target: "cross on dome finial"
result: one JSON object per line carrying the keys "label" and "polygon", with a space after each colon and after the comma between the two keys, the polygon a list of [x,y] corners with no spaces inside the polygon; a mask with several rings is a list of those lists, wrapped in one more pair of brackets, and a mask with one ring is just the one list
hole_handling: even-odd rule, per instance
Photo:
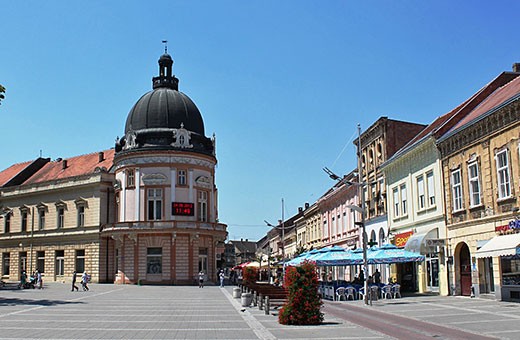
{"label": "cross on dome finial", "polygon": [[162,42],[164,45],[165,50],[165,54],[167,54],[167,45],[168,41],[166,40],[162,40]]}

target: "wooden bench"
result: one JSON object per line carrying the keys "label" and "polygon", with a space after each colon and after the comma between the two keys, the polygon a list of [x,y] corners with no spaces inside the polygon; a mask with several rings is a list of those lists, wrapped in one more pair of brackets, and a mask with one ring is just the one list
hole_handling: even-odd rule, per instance
{"label": "wooden bench", "polygon": [[244,285],[245,289],[249,290],[253,292],[253,302],[254,306],[258,306],[260,310],[264,310],[267,316],[273,306],[275,309],[284,305],[287,301],[288,292],[285,288],[276,286],[270,284],[248,283],[250,284]]}

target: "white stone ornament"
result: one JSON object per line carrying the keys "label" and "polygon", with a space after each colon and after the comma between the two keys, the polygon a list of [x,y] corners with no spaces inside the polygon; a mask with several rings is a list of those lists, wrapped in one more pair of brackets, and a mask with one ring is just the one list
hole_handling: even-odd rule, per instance
{"label": "white stone ornament", "polygon": [[191,132],[185,129],[183,123],[181,123],[181,127],[178,129],[173,129],[173,136],[174,140],[172,144],[171,145],[175,147],[182,148],[193,148],[193,144],[190,144],[191,140]]}

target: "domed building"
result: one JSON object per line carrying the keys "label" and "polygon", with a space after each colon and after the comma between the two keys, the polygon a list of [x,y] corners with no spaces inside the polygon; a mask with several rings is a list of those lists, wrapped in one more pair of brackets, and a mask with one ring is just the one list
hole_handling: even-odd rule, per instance
{"label": "domed building", "polygon": [[210,281],[215,281],[217,269],[223,264],[224,242],[227,236],[226,225],[218,223],[218,193],[215,183],[215,138],[206,137],[202,116],[194,102],[178,89],[179,80],[172,74],[173,59],[166,53],[159,58],[159,75],[153,78],[153,89],[138,100],[128,114],[123,137],[117,140],[115,148],[64,159],[41,158],[13,165],[0,172],[0,278],[5,281],[18,281],[22,272],[31,273],[36,270],[42,273],[44,282],[54,281],[71,282],[72,272],[89,272],[93,282],[111,282],[127,284],[194,284],[201,269]]}
{"label": "domed building", "polygon": [[197,107],[189,97],[178,90],[179,81],[172,73],[173,59],[166,53],[159,58],[159,76],[153,78],[153,90],[143,95],[129,112],[126,122],[124,137],[116,142],[113,170],[115,174],[116,223],[103,227],[102,235],[108,237],[109,256],[114,258],[109,262],[114,268],[116,282],[169,283],[192,283],[201,269],[211,279],[216,277],[218,254],[222,253],[224,241],[227,237],[226,226],[218,222],[217,189],[215,183],[215,139],[206,137],[202,117]]}

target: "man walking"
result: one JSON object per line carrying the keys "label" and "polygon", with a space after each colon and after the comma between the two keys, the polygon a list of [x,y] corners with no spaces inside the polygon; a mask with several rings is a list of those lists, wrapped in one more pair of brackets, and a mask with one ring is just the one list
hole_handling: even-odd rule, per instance
{"label": "man walking", "polygon": [[204,273],[205,272],[201,271],[199,273],[199,288],[204,288]]}
{"label": "man walking", "polygon": [[85,271],[82,276],[82,282],[81,280],[83,291],[89,291],[89,288],[87,284],[89,280],[89,276],[86,271]]}
{"label": "man walking", "polygon": [[75,270],[72,275],[72,286],[71,291],[74,291],[75,288],[77,292],[78,290],[79,292],[79,288],[77,285],[76,287],[77,273]]}
{"label": "man walking", "polygon": [[219,275],[220,283],[220,288],[223,288],[224,287],[224,283],[225,275],[223,270],[221,270]]}

